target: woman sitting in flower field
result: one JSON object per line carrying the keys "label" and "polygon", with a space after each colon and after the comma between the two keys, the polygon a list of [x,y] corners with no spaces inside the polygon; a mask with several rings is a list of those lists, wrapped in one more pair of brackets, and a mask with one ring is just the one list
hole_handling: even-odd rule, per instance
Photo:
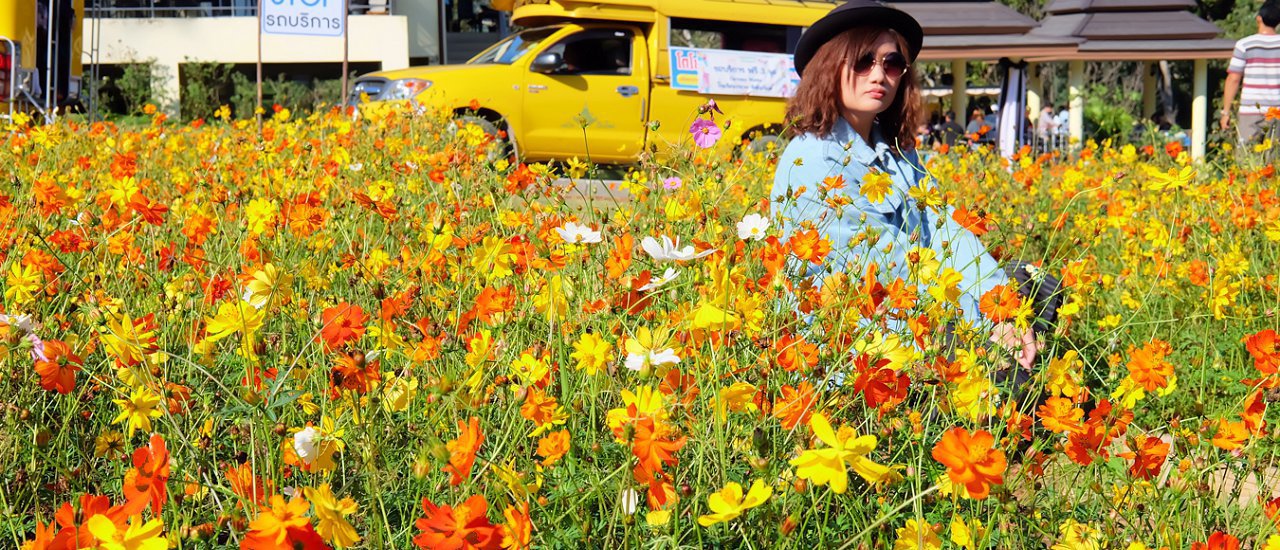
{"label": "woman sitting in flower field", "polygon": [[[915,150],[913,132],[921,113],[918,79],[911,64],[922,49],[923,29],[910,15],[871,0],[851,0],[814,24],[799,40],[794,65],[802,80],[787,110],[794,137],[780,158],[771,194],[775,212],[783,217],[786,232],[813,254],[796,254],[808,263],[808,275],[821,277],[823,273],[846,272],[891,281],[896,278],[920,285],[942,287],[940,302],[950,302],[962,311],[964,321],[975,327],[993,321],[992,341],[1017,349],[1016,360],[1028,370],[1041,347],[1027,323],[1013,323],[1020,300],[1014,286],[977,237],[957,220],[954,210],[942,206]],[[881,301],[872,309],[883,313],[887,305]],[[1017,269],[1016,277],[1028,276],[1026,269]]]}

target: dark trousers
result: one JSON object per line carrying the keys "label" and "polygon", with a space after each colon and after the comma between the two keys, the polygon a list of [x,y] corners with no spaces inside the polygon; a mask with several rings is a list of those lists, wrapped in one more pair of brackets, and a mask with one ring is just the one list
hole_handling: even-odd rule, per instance
{"label": "dark trousers", "polygon": [[[1040,277],[1034,277],[1027,268],[1030,264],[1019,261],[1013,261],[1006,265],[1005,270],[1012,284],[1017,283],[1019,295],[1032,298],[1032,310],[1035,316],[1030,326],[1037,336],[1052,332],[1056,327],[1059,307],[1063,304],[1063,294],[1060,280],[1042,273]],[[1012,397],[1024,410],[1029,396],[1034,395],[1033,373],[1014,364],[993,374],[993,381],[997,387],[1006,387]]]}

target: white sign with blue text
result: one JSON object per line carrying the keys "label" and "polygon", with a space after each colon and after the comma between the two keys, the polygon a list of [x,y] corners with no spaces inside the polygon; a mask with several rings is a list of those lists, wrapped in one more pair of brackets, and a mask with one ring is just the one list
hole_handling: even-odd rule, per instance
{"label": "white sign with blue text", "polygon": [[669,49],[672,75],[671,87],[680,90],[695,90],[703,94],[717,94],[783,98],[792,96],[799,81],[791,55],[768,53],[674,47]]}
{"label": "white sign with blue text", "polygon": [[345,20],[344,14],[347,0],[259,0],[262,7],[261,30],[262,34],[325,36],[334,37],[343,35]]}

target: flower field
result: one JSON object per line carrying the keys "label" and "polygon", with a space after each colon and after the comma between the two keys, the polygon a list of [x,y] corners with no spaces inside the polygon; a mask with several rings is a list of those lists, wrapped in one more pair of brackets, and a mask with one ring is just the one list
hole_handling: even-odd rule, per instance
{"label": "flower field", "polygon": [[[850,243],[829,243],[809,226],[784,235],[769,206],[776,153],[731,155],[704,148],[710,118],[669,158],[632,167],[612,198],[556,183],[590,177],[597,168],[577,159],[556,167],[497,160],[480,128],[411,112],[355,120],[336,109],[300,118],[279,110],[262,126],[220,117],[183,126],[155,113],[150,125],[14,123],[0,138],[0,268],[3,272],[0,365],[0,547],[51,548],[829,548],[1280,549],[1280,486],[1275,401],[1279,399],[1280,197],[1266,152],[1240,152],[1233,163],[1194,164],[1176,145],[1088,146],[1072,157],[1021,155],[1009,162],[985,150],[933,153],[926,182],[908,192],[922,208],[950,208],[1002,261],[1021,260],[1062,281],[1064,303],[1027,386],[1013,385],[1011,351],[991,342],[991,322],[1031,323],[1030,307],[1008,286],[981,296],[983,323],[971,324],[959,312],[959,275],[932,249],[911,250],[908,279],[886,280],[870,252],[846,272],[804,273]],[[821,181],[835,211],[860,191],[875,201],[898,189]],[[949,325],[954,348],[938,337]]]}

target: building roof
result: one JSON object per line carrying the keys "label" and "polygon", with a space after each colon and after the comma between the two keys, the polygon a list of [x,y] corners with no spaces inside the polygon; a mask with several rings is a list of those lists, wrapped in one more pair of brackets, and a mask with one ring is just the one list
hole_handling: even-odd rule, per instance
{"label": "building roof", "polygon": [[1062,55],[1074,50],[1077,40],[1052,36],[1035,37],[1027,34],[1039,25],[1035,20],[995,1],[983,0],[951,1],[925,1],[897,0],[889,4],[904,11],[919,21],[925,32],[924,46],[920,55],[921,60],[974,59],[998,59],[1002,57],[1023,57],[1029,55]]}
{"label": "building roof", "polygon": [[1217,26],[1186,10],[1194,6],[1194,0],[1054,0],[1045,8],[1048,15],[1028,35],[1045,38],[1074,38],[1079,45],[1075,52],[1067,55],[1044,56],[1033,54],[1027,57],[1039,61],[1076,59],[1087,60],[1159,60],[1225,58],[1230,57],[1235,41],[1218,38],[1221,32]]}

